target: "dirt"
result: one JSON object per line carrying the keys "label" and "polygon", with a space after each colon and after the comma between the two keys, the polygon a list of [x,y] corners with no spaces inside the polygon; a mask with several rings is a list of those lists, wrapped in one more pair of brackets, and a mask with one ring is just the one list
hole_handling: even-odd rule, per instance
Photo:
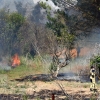
{"label": "dirt", "polygon": [[[58,81],[48,82],[40,82],[42,81],[35,82],[35,85],[38,87],[34,90],[37,92],[45,90],[50,91],[52,92],[48,95],[50,96],[50,94],[54,93],[56,97],[56,100],[58,100],[59,97],[59,100],[66,100],[65,99],[67,96],[69,100],[71,99],[74,100],[91,100],[89,99],[94,97],[93,92],[91,92],[89,88],[89,84],[87,83],[74,82],[64,81],[60,81],[56,80]],[[58,92],[56,91],[61,92],[60,94],[56,93]],[[98,96],[97,92],[96,95],[97,96]],[[99,89],[98,90],[99,92]],[[61,98],[62,96],[62,99]]]}
{"label": "dirt", "polygon": [[91,100],[89,99],[94,100],[100,100],[100,96],[99,91],[100,91],[99,86],[100,88],[99,83],[97,86],[98,92],[96,92],[95,95],[93,91],[90,91],[90,85],[89,81],[88,83],[81,83],[79,80],[78,82],[74,81],[68,81],[62,80],[64,81],[55,79],[53,80],[49,79],[41,74],[42,75],[35,75],[27,76],[21,79],[18,79],[10,81],[9,82],[6,86],[2,87],[0,87],[0,100],[53,100],[53,95],[55,98],[55,100]]}

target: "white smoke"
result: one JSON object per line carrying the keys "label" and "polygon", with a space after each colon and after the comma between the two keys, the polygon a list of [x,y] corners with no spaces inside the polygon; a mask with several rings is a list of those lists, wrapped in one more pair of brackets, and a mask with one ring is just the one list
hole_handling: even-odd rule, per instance
{"label": "white smoke", "polygon": [[0,70],[11,70],[11,66],[8,65],[8,61],[5,57],[1,57],[0,60]]}
{"label": "white smoke", "polygon": [[9,66],[5,63],[0,62],[0,70],[11,70],[11,66]]}
{"label": "white smoke", "polygon": [[37,3],[42,2],[43,2],[49,5],[50,7],[51,5],[51,9],[55,10],[59,9],[59,7],[55,5],[52,1],[53,0],[33,0],[34,5],[37,5]]}

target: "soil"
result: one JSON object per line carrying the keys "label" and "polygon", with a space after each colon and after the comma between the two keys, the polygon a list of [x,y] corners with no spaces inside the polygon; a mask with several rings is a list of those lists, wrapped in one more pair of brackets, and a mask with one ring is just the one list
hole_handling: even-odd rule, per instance
{"label": "soil", "polygon": [[[42,75],[35,75],[27,76],[21,79],[12,80],[10,84],[14,84],[13,86],[9,85],[9,89],[8,86],[5,91],[6,92],[1,91],[2,89],[0,86],[0,100],[53,100],[53,96],[55,99],[56,100],[91,100],[89,99],[94,100],[100,100],[100,96],[99,91],[100,91],[99,87],[100,87],[99,85],[97,85],[98,87],[98,92],[96,92],[90,91],[90,85],[89,81],[88,83],[82,83],[79,81],[75,82],[77,81],[66,80],[62,80],[54,79],[53,80],[49,78],[49,79],[41,74]],[[13,92],[9,92],[15,89],[17,91]],[[22,91],[24,92],[21,92]]]}

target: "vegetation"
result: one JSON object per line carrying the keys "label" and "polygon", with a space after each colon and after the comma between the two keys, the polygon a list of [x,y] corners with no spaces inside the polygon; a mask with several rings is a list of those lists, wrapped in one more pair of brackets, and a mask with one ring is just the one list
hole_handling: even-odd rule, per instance
{"label": "vegetation", "polygon": [[[52,30],[54,34],[56,41],[55,39],[56,43],[56,47],[55,45],[51,47],[55,50],[53,52],[54,56],[53,54],[53,58],[50,68],[50,70],[53,75],[53,77],[57,77],[58,71],[61,69],[59,68],[65,67],[68,63],[68,61],[70,58],[71,57],[69,53],[67,55],[67,51],[69,51],[74,47],[75,35],[75,34],[69,32],[68,26],[66,25],[68,17],[67,19],[67,16],[64,11],[55,11],[54,15],[52,17],[51,10],[52,9],[48,9],[48,7],[45,3],[41,2],[40,3],[41,7],[43,7],[43,9],[45,4],[45,8],[45,9],[47,13],[47,17],[48,21],[46,24],[46,27]],[[62,64],[58,58],[60,55],[57,55],[57,51],[58,53],[59,51],[58,47],[61,46],[60,49],[62,49],[60,52],[65,48],[67,49],[65,52],[64,57],[65,55],[64,61]]]}
{"label": "vegetation", "polygon": [[[76,9],[79,11],[83,11],[82,12],[80,15],[76,16],[77,15],[67,16],[67,14],[65,14],[66,10],[65,8],[63,11],[58,10],[57,12],[56,10],[53,16],[52,15],[51,9],[48,9],[48,5],[46,5],[46,3],[41,2],[40,5],[45,9],[47,13],[47,17],[48,21],[46,25],[49,28],[53,31],[55,36],[56,36],[56,42],[57,40],[56,44],[59,46],[60,45],[62,49],[65,48],[69,51],[74,47],[74,43],[76,38],[78,38],[83,35],[87,36],[88,35],[89,37],[89,30],[91,30],[91,27],[95,26],[96,24],[97,26],[98,21],[100,17],[99,18],[100,13],[99,9],[100,3],[98,0],[94,0],[90,1],[92,0],[87,1],[81,0],[82,1],[78,1],[78,3],[75,8]],[[61,69],[57,66],[63,66],[64,68],[64,65],[59,65],[59,60],[58,58],[60,55],[59,56],[56,54],[59,50],[58,51],[56,46],[54,46],[55,50],[53,52],[55,56],[53,58],[53,64],[52,62],[50,70],[52,68],[54,72],[58,72],[57,70]],[[70,56],[70,53],[68,53],[68,55],[66,57],[67,60],[64,61],[66,62],[71,58]],[[56,4],[58,2],[54,0],[53,0]],[[81,32],[76,32],[79,30],[81,30]],[[67,62],[66,64],[64,63],[66,67]]]}
{"label": "vegetation", "polygon": [[[53,62],[54,66],[61,67],[57,69],[59,69],[67,65],[69,60],[71,59],[70,50],[74,48],[75,46],[75,41],[80,34],[79,34],[75,31],[80,30],[85,31],[91,28],[88,28],[92,26],[97,23],[93,23],[95,22],[99,22],[95,20],[99,20],[99,9],[97,9],[99,2],[98,0],[87,1],[80,0],[82,1],[78,1],[76,8],[78,8],[78,11],[83,11],[82,16],[69,16],[65,13],[66,9],[65,9],[62,11],[58,10],[53,13],[55,14],[52,14],[52,9],[50,6],[43,2],[40,2],[40,6],[46,11],[48,21],[46,24],[46,26],[41,25],[37,25],[36,23],[31,22],[28,20],[22,15],[16,12],[12,13],[10,13],[5,9],[0,10],[0,46],[3,48],[0,48],[1,50],[1,56],[8,55],[12,55],[17,52],[18,53],[27,57],[28,53],[29,54],[34,58],[35,55],[42,55],[48,53],[52,53],[53,55]],[[58,55],[56,54],[59,52],[61,53],[66,48],[64,61],[63,64],[60,64],[59,57],[62,54]],[[90,5],[88,6],[83,6],[85,5]]]}
{"label": "vegetation", "polygon": [[[8,71],[6,70],[1,70],[0,68],[0,94],[4,95],[4,97],[10,98],[8,94],[12,94],[11,99],[14,97],[14,99],[17,98],[17,99],[21,98],[26,100],[28,99],[32,99],[36,98],[38,100],[45,97],[51,99],[51,93],[55,91],[55,93],[59,93],[56,95],[57,99],[58,99],[61,95],[62,99],[67,99],[67,97],[71,99],[73,98],[78,99],[82,99],[88,96],[91,99],[97,99],[97,97],[93,95],[94,96],[90,97],[89,87],[90,83],[86,83],[65,81],[43,81],[41,77],[37,78],[37,74],[48,74],[48,69],[53,77],[57,77],[59,70],[64,67],[68,65],[71,58],[70,50],[74,48],[75,48],[75,42],[78,37],[79,39],[79,35],[83,35],[87,36],[91,33],[87,32],[91,30],[93,26],[99,26],[100,18],[100,4],[99,0],[78,0],[78,4],[74,8],[78,10],[76,11],[82,12],[81,15],[75,16],[76,15],[69,16],[65,13],[66,9],[62,11],[59,10],[54,12],[54,15],[52,12],[52,8],[44,2],[40,2],[41,7],[46,11],[48,21],[45,26],[33,22],[27,19],[23,15],[25,15],[26,9],[22,8],[22,12],[19,8],[20,12],[20,13],[16,12],[12,13],[8,12],[8,10],[4,9],[0,10],[0,63],[2,63],[2,57],[8,56],[11,59],[12,54],[18,53],[20,57],[21,63],[21,65],[15,68]],[[98,56],[93,56],[90,60],[90,65],[91,65],[95,66],[99,77],[100,77],[100,55],[96,55]],[[63,92],[62,95],[59,87],[54,87],[59,85],[56,83],[60,82],[65,91],[67,91],[69,95],[63,97]],[[17,7],[18,6],[22,5],[20,3],[16,3]],[[79,30],[83,31],[80,33],[76,32]],[[18,97],[16,96],[13,96],[13,94],[18,94]],[[58,59],[63,55],[63,59]],[[98,89],[100,86],[98,83],[97,85]],[[27,91],[26,90],[30,89],[31,86],[31,90]],[[51,0],[55,2],[57,0]],[[86,91],[86,94],[82,94],[85,93],[85,92],[82,91]],[[53,90],[56,88],[57,91]],[[38,81],[34,81],[36,80],[36,77]],[[79,88],[78,92],[76,90]],[[15,79],[18,80],[18,81],[15,81]],[[34,97],[31,96],[34,94]],[[23,14],[19,14],[23,12]],[[32,78],[30,81],[30,77]],[[31,94],[28,92],[32,92]],[[82,88],[81,90],[79,89]]]}
{"label": "vegetation", "polygon": [[98,56],[93,56],[90,60],[90,65],[92,65],[96,64],[96,65],[99,69],[100,65],[100,55],[96,55]]}
{"label": "vegetation", "polygon": [[39,56],[35,56],[33,60],[33,58],[26,57],[28,58],[24,57],[21,57],[20,55],[21,64],[22,65],[20,65],[15,68],[11,70],[5,70],[7,69],[4,70],[0,69],[0,74],[8,75],[6,76],[10,79],[8,80],[21,79],[19,78],[24,77],[30,75],[39,74],[44,72],[43,62],[42,62],[40,57]]}
{"label": "vegetation", "polygon": [[[89,37],[90,33],[90,32],[92,28],[92,27],[99,26],[100,18],[100,9],[99,11],[100,5],[100,1],[98,0],[87,0],[89,1],[85,0],[78,0],[78,2],[76,6],[76,10],[77,9],[76,11],[81,11],[81,12],[82,13],[77,16],[73,15],[75,16],[70,16],[72,17],[71,20],[76,20],[73,22],[71,21],[71,23],[69,18],[70,28],[73,29],[71,30],[75,32],[76,31],[78,35],[83,35],[87,36],[88,35]],[[77,32],[77,30],[81,30],[81,32]]]}
{"label": "vegetation", "polygon": [[[12,55],[17,52],[18,54],[23,55],[27,55],[29,53],[33,56],[37,53],[37,49],[41,52],[45,51],[44,49],[48,50],[47,51],[47,52],[51,51],[47,48],[50,48],[50,46],[48,42],[46,41],[52,41],[48,39],[50,38],[48,37],[52,37],[48,34],[50,33],[51,34],[50,30],[41,25],[38,25],[34,23],[31,23],[29,20],[25,19],[25,17],[20,14],[16,12],[17,13],[9,13],[5,10],[7,9],[4,9],[0,11],[0,24],[1,22],[0,26],[1,30],[0,31],[0,46],[3,48],[0,48],[1,50],[1,56],[8,55]],[[42,38],[43,37],[45,38]],[[41,41],[38,41],[39,40]],[[46,43],[48,44],[45,44]]]}
{"label": "vegetation", "polygon": [[[99,13],[100,15],[100,1],[98,0],[91,0],[85,1],[87,0],[81,0],[83,1],[79,1],[78,4],[78,5],[80,8],[88,17],[91,16],[91,19],[93,17],[97,19],[99,19],[100,17]],[[86,6],[83,5],[88,5],[88,7]],[[87,14],[85,13],[88,12]]]}
{"label": "vegetation", "polygon": [[20,27],[21,27],[25,20],[23,16],[17,13],[12,13],[10,14],[4,9],[0,11],[0,16],[1,14],[0,19],[0,24],[1,22],[0,27],[1,27],[0,36],[0,43],[2,47],[3,52],[2,53],[6,54],[4,55],[11,54],[13,49],[15,48],[16,42],[18,38],[18,31]]}
{"label": "vegetation", "polygon": [[[77,35],[77,37],[84,36],[82,35],[86,36],[88,35],[89,37],[90,33],[90,32],[92,28],[92,27],[97,26],[99,26],[100,18],[100,1],[98,0],[77,0],[78,2],[76,3],[78,4],[73,7],[71,7],[69,8],[73,11],[72,15],[71,12],[68,17],[67,23],[71,33],[73,33]],[[66,6],[68,3],[67,1],[70,1],[72,0],[65,0],[66,2],[63,3],[66,3],[66,5],[64,6],[63,6],[64,4],[62,3],[63,5],[60,6],[64,8],[65,13],[66,12],[67,12],[70,10],[66,8],[68,7]],[[53,0],[53,3],[54,1],[57,6],[57,3],[59,7],[59,1],[63,1],[62,2],[64,1],[62,0],[60,0],[56,1],[58,0]]]}
{"label": "vegetation", "polygon": [[[85,0],[79,0],[78,5],[74,8],[78,8],[78,11],[82,11],[82,16],[70,16],[66,15],[65,10],[63,11],[59,11],[61,10],[55,11],[52,15],[52,11],[50,6],[45,3],[41,2],[40,3],[41,7],[43,7],[46,11],[48,21],[45,26],[43,25],[39,25],[33,22],[31,22],[22,15],[16,12],[12,13],[10,13],[5,9],[0,10],[0,48],[1,46],[0,50],[0,61],[2,61],[2,57],[11,55],[10,56],[17,52],[20,56],[21,61],[21,65],[9,71],[4,70],[0,70],[1,75],[7,75],[7,77],[11,80],[20,79],[26,76],[30,76],[34,74],[38,74],[47,72],[49,68],[49,70],[53,77],[57,77],[59,70],[64,67],[68,65],[71,58],[70,50],[74,48],[75,48],[75,42],[77,38],[81,34],[79,34],[75,31],[80,30],[84,31],[91,30],[93,25],[94,26],[100,21],[98,21],[100,17],[99,16],[100,11],[99,10],[98,0],[87,1]],[[23,99],[28,99],[27,95],[25,90],[30,87],[35,90],[35,89],[38,85],[38,81],[36,85],[34,85],[34,81],[30,82],[30,78],[28,78],[27,81],[23,81],[23,85],[19,85],[17,81],[8,81],[6,86],[0,86],[1,91],[4,88],[6,92],[11,90],[12,95],[13,94],[23,94]],[[91,65],[95,65],[97,69],[99,69],[100,72],[100,55],[96,56],[93,56],[93,58],[91,58]],[[71,81],[68,85],[67,81],[64,85],[66,85],[65,88],[69,85],[77,88],[78,86],[80,89],[79,85],[80,83],[73,84]],[[86,89],[89,87],[89,83],[87,84],[82,82],[83,86],[82,87]],[[64,58],[63,59],[59,59],[61,55],[65,55],[63,56]],[[53,84],[50,82],[48,82],[50,87]],[[52,55],[52,63],[51,61],[50,54]],[[29,85],[28,82],[32,83],[32,85]],[[32,77],[32,79],[36,78],[36,76]],[[47,57],[46,54],[49,54],[49,57]],[[82,92],[78,91],[77,94]],[[39,91],[38,95],[40,95],[39,93],[42,91]],[[27,11],[25,10],[23,8],[23,11]],[[95,4],[95,6],[93,5],[91,4]],[[99,75],[100,77],[100,73],[99,71]],[[45,87],[47,88],[47,84]],[[46,82],[42,83],[45,84]],[[47,67],[50,66],[50,68]],[[45,91],[41,92],[44,93],[44,92]],[[46,60],[45,59],[46,56]]]}
{"label": "vegetation", "polygon": [[98,75],[98,78],[100,78],[100,55],[96,55],[98,56],[93,56],[90,60],[90,66],[95,66],[96,70],[96,74]]}

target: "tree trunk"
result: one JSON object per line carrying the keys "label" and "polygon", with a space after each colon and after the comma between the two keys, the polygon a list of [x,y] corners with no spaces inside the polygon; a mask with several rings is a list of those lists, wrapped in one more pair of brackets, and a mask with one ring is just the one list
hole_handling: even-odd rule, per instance
{"label": "tree trunk", "polygon": [[52,64],[51,69],[51,73],[52,77],[57,77],[58,74],[60,69],[64,67],[69,64],[69,61],[71,57],[70,52],[70,51],[65,48],[63,49],[62,50],[58,52],[54,51],[56,52],[53,54]]}
{"label": "tree trunk", "polygon": [[59,66],[58,66],[56,71],[54,72],[53,77],[57,77],[57,76],[59,72],[59,68],[60,70]]}
{"label": "tree trunk", "polygon": [[98,74],[99,76],[99,80],[100,78],[100,67],[97,69],[99,70]]}

